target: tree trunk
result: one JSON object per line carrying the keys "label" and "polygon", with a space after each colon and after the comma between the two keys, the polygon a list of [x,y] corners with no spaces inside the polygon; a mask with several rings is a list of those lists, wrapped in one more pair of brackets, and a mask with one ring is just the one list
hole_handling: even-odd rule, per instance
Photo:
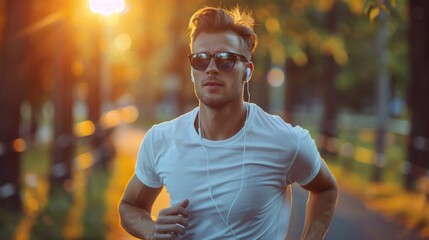
{"label": "tree trunk", "polygon": [[293,116],[295,109],[296,105],[300,102],[300,91],[301,91],[299,82],[302,81],[302,67],[299,67],[293,60],[289,58],[286,62],[285,66],[286,78],[285,109],[285,120],[289,123],[294,124]]}
{"label": "tree trunk", "polygon": [[72,72],[72,63],[74,48],[74,42],[72,38],[72,27],[70,22],[72,5],[67,3],[67,7],[63,6],[66,12],[65,20],[57,26],[58,32],[57,51],[55,51],[56,57],[56,65],[54,75],[54,89],[53,93],[54,109],[54,139],[52,153],[52,164],[50,174],[51,193],[59,190],[63,190],[66,185],[67,181],[71,179],[72,173],[72,161],[74,156],[75,138],[72,130],[73,122],[72,110],[73,106],[74,78]]}
{"label": "tree trunk", "polygon": [[92,40],[90,43],[93,47],[92,58],[89,76],[89,89],[87,97],[88,119],[95,125],[95,130],[93,134],[90,138],[90,144],[92,149],[95,153],[97,164],[97,166],[101,166],[106,170],[110,161],[109,157],[103,157],[105,153],[104,150],[104,146],[107,140],[106,136],[106,131],[100,121],[102,110],[102,104],[105,96],[100,92],[103,90],[102,81],[102,71],[107,70],[103,68],[103,59],[104,55],[101,46],[106,44],[102,41],[106,41],[105,36],[105,27],[103,22],[98,17],[96,14],[93,19],[95,23],[94,30],[92,33]]}
{"label": "tree trunk", "polygon": [[[321,151],[327,153],[336,153],[336,149],[332,145],[332,140],[337,134],[337,115],[338,109],[335,84],[335,80],[338,72],[338,67],[333,56],[330,55],[325,57],[325,69],[323,83],[322,82],[323,89],[324,109],[321,121],[320,131],[321,135]],[[334,34],[336,30],[338,14],[338,7],[337,3],[334,3],[330,11],[328,12],[326,25],[327,29],[330,34]]]}
{"label": "tree trunk", "polygon": [[96,24],[95,25],[92,33],[92,41],[89,43],[93,46],[92,57],[91,55],[92,60],[90,64],[89,80],[88,85],[89,86],[87,98],[88,115],[88,119],[96,125],[98,124],[100,119],[101,113],[101,84],[102,79],[101,78],[102,53],[101,50],[102,38],[104,37],[103,32],[103,26],[100,19],[93,19]]}
{"label": "tree trunk", "polygon": [[411,115],[411,122],[410,139],[408,149],[408,153],[405,171],[405,185],[408,190],[416,190],[416,181],[427,173],[429,166],[429,109],[428,104],[429,82],[429,76],[428,72],[429,64],[429,1],[425,0],[409,0],[409,11],[410,15],[409,24],[410,67],[410,77],[408,97],[408,102]]}
{"label": "tree trunk", "polygon": [[168,80],[164,86],[164,100],[168,102],[172,110],[176,110],[174,114],[182,114],[189,110],[187,106],[189,102],[188,98],[190,90],[193,86],[189,73],[190,69],[185,61],[185,57],[190,53],[188,42],[184,40],[183,26],[187,26],[188,22],[189,13],[190,4],[186,1],[175,0],[170,3],[172,7],[176,8],[174,21],[170,23],[170,32],[173,39],[177,39],[174,42],[174,55],[166,71],[169,73]]}
{"label": "tree trunk", "polygon": [[388,64],[388,43],[387,14],[383,10],[379,16],[380,25],[378,31],[376,38],[376,48],[378,64],[377,68],[378,72],[377,77],[377,106],[376,113],[377,117],[376,134],[376,156],[373,176],[373,181],[378,182],[382,180],[382,170],[384,167],[386,160],[385,156],[386,136],[386,129],[388,117],[388,106],[390,86],[389,87]]}
{"label": "tree trunk", "polygon": [[[266,79],[267,74],[271,67],[271,62],[269,54],[267,52],[259,54],[259,58],[254,59],[255,66],[260,66],[260,69],[266,71],[259,75],[253,73],[252,79],[246,84],[249,84],[250,96],[250,102],[255,102],[259,106],[266,111],[268,111],[270,106],[269,95],[269,85]],[[245,89],[244,97],[245,95],[245,101],[249,101],[249,97],[247,94],[247,89]]]}
{"label": "tree trunk", "polygon": [[27,25],[29,13],[29,3],[22,0],[10,0],[6,2],[6,19],[4,36],[0,56],[0,140],[0,208],[12,210],[22,210],[20,179],[20,152],[24,149],[16,145],[16,140],[20,138],[20,126],[21,118],[20,109],[24,96],[27,77],[24,64],[24,59],[27,54],[26,49],[28,39],[17,36]]}

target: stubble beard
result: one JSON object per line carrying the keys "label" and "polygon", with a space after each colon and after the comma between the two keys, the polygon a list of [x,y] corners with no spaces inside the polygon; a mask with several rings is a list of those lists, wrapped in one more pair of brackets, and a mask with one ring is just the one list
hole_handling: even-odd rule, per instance
{"label": "stubble beard", "polygon": [[229,92],[224,95],[218,96],[214,96],[210,94],[205,93],[204,94],[202,90],[199,91],[197,89],[195,93],[197,98],[200,102],[208,107],[213,108],[219,108],[226,105],[231,102],[232,102],[238,98],[240,98],[240,94],[238,93],[233,92]]}

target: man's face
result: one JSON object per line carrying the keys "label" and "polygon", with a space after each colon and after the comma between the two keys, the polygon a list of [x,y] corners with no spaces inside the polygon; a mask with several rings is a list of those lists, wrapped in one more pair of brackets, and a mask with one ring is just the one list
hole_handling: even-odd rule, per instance
{"label": "man's face", "polygon": [[[245,68],[249,63],[244,62],[237,59],[234,66],[231,70],[225,71],[219,70],[215,62],[214,58],[212,58],[206,70],[198,70],[192,69],[195,80],[194,87],[195,93],[200,102],[210,107],[218,108],[232,102],[242,101],[243,97],[243,90],[245,74]],[[220,52],[230,52],[239,54],[243,54],[240,39],[236,34],[230,31],[214,33],[201,32],[193,43],[193,53],[198,53],[203,52],[213,54]]]}

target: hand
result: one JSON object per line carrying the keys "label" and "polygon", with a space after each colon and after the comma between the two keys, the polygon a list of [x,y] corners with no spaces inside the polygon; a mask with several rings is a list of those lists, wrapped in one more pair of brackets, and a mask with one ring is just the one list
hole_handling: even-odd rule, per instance
{"label": "hand", "polygon": [[175,206],[161,210],[159,213],[158,217],[155,222],[154,233],[154,240],[164,240],[177,239],[177,236],[185,234],[185,229],[188,225],[189,211],[186,209],[189,204],[189,200],[185,199],[179,204]]}

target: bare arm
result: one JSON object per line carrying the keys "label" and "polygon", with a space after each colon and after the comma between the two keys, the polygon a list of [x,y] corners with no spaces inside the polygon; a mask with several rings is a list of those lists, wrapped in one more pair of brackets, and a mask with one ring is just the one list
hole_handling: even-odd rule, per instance
{"label": "bare arm", "polygon": [[145,185],[134,175],[129,182],[122,198],[119,204],[119,210],[122,227],[130,234],[138,238],[151,240],[154,239],[176,239],[179,234],[184,234],[185,229],[180,226],[186,227],[188,223],[187,219],[188,215],[186,208],[190,201],[185,200],[179,205],[164,209],[160,211],[158,218],[154,221],[151,216],[152,205],[159,194],[162,188],[151,188]]}
{"label": "bare arm", "polygon": [[338,196],[338,186],[334,177],[322,159],[322,164],[318,174],[310,183],[302,187],[310,192],[307,204],[303,233],[301,237],[302,240],[316,240],[323,239],[328,229],[332,219],[332,217],[336,207]]}

